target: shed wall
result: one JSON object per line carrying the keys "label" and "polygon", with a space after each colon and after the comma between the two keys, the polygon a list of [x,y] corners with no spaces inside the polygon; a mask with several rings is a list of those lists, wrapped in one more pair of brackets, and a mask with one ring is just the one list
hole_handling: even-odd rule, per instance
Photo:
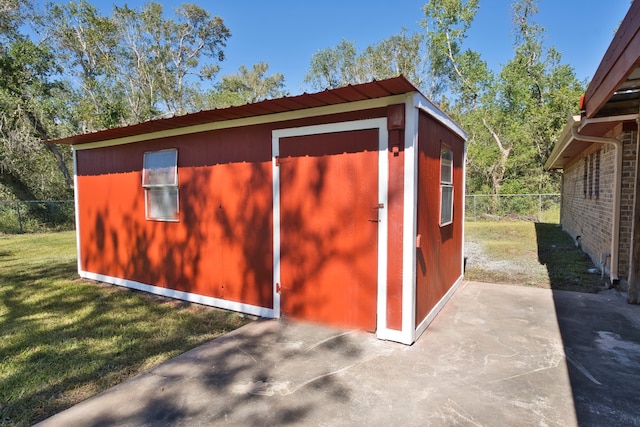
{"label": "shed wall", "polygon": [[[272,268],[271,241],[272,208],[271,191],[271,163],[270,142],[263,129],[253,128],[239,131],[228,130],[77,152],[80,211],[80,251],[84,270],[105,275],[212,297],[232,300],[265,307],[272,306],[271,272]],[[141,182],[143,152],[178,147],[178,169],[180,220],[176,222],[145,221],[144,193]]]}
{"label": "shed wall", "polygon": [[[463,214],[464,192],[464,140],[427,114],[420,112],[419,122],[417,233],[421,238],[421,246],[417,248],[416,313],[416,326],[420,324],[462,275]],[[440,152],[443,144],[453,150],[453,180],[454,192],[453,223],[440,227]]]}
{"label": "shed wall", "polygon": [[[273,308],[273,219],[271,130],[276,129],[385,116],[386,107],[353,112],[260,125],[225,129],[100,148],[76,151],[79,228],[79,256],[82,271],[266,308]],[[145,206],[141,172],[144,152],[178,148],[179,222],[145,221]]]}

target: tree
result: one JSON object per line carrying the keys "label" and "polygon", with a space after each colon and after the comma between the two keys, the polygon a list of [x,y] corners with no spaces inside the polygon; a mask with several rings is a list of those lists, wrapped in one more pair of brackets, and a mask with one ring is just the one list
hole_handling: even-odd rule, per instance
{"label": "tree", "polygon": [[515,37],[513,58],[496,74],[491,71],[479,53],[463,47],[466,36],[478,9],[478,0],[431,0],[424,6],[425,18],[423,25],[427,31],[428,53],[431,70],[441,94],[446,94],[451,99],[450,112],[469,133],[468,164],[468,191],[501,193],[557,191],[557,183],[541,169],[566,118],[566,112],[578,109],[575,102],[584,89],[569,66],[560,64],[561,55],[553,48],[545,49],[542,42],[544,30],[532,20],[538,10],[537,0],[518,0],[512,5]]}
{"label": "tree", "polygon": [[57,95],[65,89],[59,82],[51,79],[52,75],[60,71],[49,48],[43,45],[36,45],[27,38],[19,34],[15,27],[4,32],[0,58],[0,68],[2,75],[0,83],[0,183],[15,196],[32,199],[37,198],[68,197],[72,183],[72,179],[67,163],[70,157],[69,149],[62,149],[52,144],[40,142],[54,137],[53,122],[61,109],[57,102]]}
{"label": "tree", "polygon": [[384,79],[398,76],[402,74],[419,87],[425,83],[426,55],[423,51],[423,35],[416,33],[410,35],[404,27],[400,33],[371,46],[359,53],[354,43],[344,40],[335,47],[320,50],[313,55],[305,80],[314,90],[320,90],[367,82],[376,79]]}
{"label": "tree", "polygon": [[356,62],[357,64],[357,52],[353,42],[342,40],[336,47],[323,49],[315,53],[311,60],[310,69],[305,78],[305,83],[310,84],[315,90],[332,89],[354,83],[360,83],[361,79],[357,75]]}
{"label": "tree", "polygon": [[239,67],[238,73],[225,76],[222,77],[222,81],[216,85],[215,89],[209,92],[207,106],[209,108],[220,108],[257,102],[272,98],[282,97],[289,94],[284,88],[284,75],[280,73],[276,73],[271,76],[265,76],[269,68],[267,63],[261,62],[256,64],[249,70],[244,66]]}
{"label": "tree", "polygon": [[140,11],[126,7],[115,7],[111,17],[101,15],[96,8],[84,0],[49,6],[42,30],[50,39],[64,62],[69,65],[66,70],[73,83],[79,130],[83,132],[144,121],[165,114],[181,114],[199,109],[200,105],[194,105],[192,99],[200,99],[198,82],[203,79],[212,79],[219,69],[218,63],[224,59],[223,49],[230,33],[220,17],[213,17],[201,7],[191,4],[184,4],[176,9],[174,18],[166,18],[161,4],[149,1]]}
{"label": "tree", "polygon": [[[46,141],[62,136],[140,122],[165,114],[181,114],[202,108],[200,82],[214,78],[224,57],[223,49],[230,33],[221,19],[192,4],[184,4],[176,9],[172,18],[167,18],[160,3],[149,2],[140,10],[115,7],[111,17],[102,14],[86,0],[47,4],[44,16],[32,12],[30,0],[0,0],[0,164],[0,193],[29,199],[68,198],[73,182],[69,169],[71,150],[67,145],[59,147]],[[43,40],[37,44],[21,32],[21,26],[31,22]]]}

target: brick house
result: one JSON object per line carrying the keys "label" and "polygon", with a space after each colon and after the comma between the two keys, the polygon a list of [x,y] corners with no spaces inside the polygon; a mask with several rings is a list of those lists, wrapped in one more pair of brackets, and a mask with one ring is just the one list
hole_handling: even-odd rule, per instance
{"label": "brick house", "polygon": [[640,213],[640,197],[636,197],[640,189],[637,173],[638,167],[638,123],[640,107],[640,3],[634,1],[601,62],[580,103],[581,114],[570,117],[545,165],[546,170],[562,170],[561,190],[562,198],[560,220],[563,229],[569,233],[599,268],[607,274],[612,284],[629,285],[629,302],[640,303],[640,286],[640,220],[634,220]]}

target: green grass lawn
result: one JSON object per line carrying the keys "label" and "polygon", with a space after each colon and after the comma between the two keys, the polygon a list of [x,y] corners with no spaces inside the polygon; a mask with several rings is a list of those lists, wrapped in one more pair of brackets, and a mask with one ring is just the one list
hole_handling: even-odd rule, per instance
{"label": "green grass lawn", "polygon": [[[46,234],[0,235],[0,425],[30,425],[77,403],[185,351],[245,324],[250,320],[234,313],[168,299],[79,279],[76,272],[75,237],[74,231]],[[558,225],[517,221],[467,222],[465,232],[467,264],[466,279],[590,292],[605,285],[598,274],[587,273],[593,265],[587,256],[575,247],[571,239]]]}
{"label": "green grass lawn", "polygon": [[575,291],[595,291],[603,288],[606,284],[599,273],[588,272],[595,267],[589,257],[578,248],[568,234],[564,232],[558,224],[517,221],[499,221],[465,222],[465,255],[467,259],[465,279],[489,282],[514,284]]}
{"label": "green grass lawn", "polygon": [[73,405],[153,366],[247,323],[249,319],[235,313],[153,296],[112,286],[99,284],[79,279],[76,272],[75,235],[73,231],[47,234],[0,235],[0,425],[30,425]]}

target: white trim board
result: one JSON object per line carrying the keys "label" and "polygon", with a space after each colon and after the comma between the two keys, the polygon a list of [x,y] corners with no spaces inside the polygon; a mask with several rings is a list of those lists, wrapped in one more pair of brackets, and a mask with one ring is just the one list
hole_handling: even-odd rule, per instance
{"label": "white trim board", "polygon": [[234,311],[267,318],[274,318],[273,309],[216,298],[206,296],[198,294],[145,284],[140,282],[94,273],[83,271],[79,271],[79,275],[83,278],[102,282],[159,295],[200,304]]}
{"label": "white trim board", "polygon": [[410,102],[406,102],[406,110],[404,152],[405,161],[404,180],[403,231],[402,298],[402,343],[411,344],[416,340],[415,329],[416,307],[416,256],[415,241],[417,233],[417,207],[418,187],[417,182],[418,160],[419,124],[419,116],[418,111]]}

